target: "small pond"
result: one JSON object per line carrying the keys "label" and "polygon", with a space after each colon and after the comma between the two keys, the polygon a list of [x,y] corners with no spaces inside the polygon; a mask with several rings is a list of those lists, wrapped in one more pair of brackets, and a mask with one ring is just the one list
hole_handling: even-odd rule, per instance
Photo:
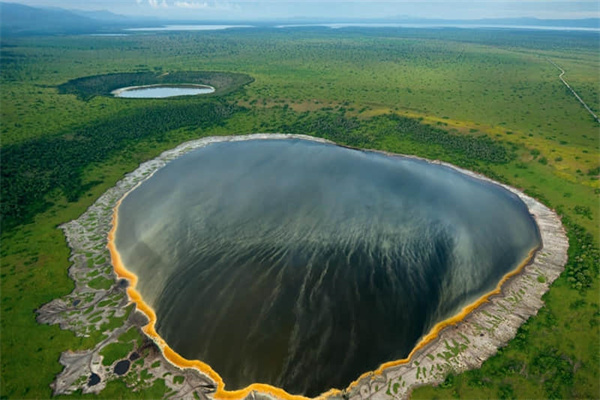
{"label": "small pond", "polygon": [[115,97],[128,98],[162,98],[208,94],[215,92],[215,88],[205,85],[182,84],[180,85],[156,85],[134,86],[117,89],[111,92]]}

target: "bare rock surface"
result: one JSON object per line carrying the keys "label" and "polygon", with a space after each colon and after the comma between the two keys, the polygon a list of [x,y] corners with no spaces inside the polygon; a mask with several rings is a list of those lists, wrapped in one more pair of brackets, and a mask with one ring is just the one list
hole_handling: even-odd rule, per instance
{"label": "bare rock surface", "polygon": [[[166,397],[173,399],[195,398],[208,399],[215,397],[216,383],[196,369],[190,368],[182,369],[167,361],[158,345],[140,330],[148,322],[148,318],[137,310],[126,294],[127,283],[118,280],[113,270],[107,245],[114,209],[119,199],[170,161],[190,151],[215,142],[266,139],[295,138],[330,143],[326,140],[302,135],[278,134],[255,134],[241,136],[209,137],[184,143],[141,165],[104,194],[77,219],[61,225],[71,249],[69,275],[75,282],[75,290],[62,298],[56,299],[37,310],[37,318],[40,323],[59,324],[62,329],[69,329],[79,336],[99,338],[93,349],[63,352],[59,361],[65,367],[51,385],[54,394],[68,394],[80,390],[84,393],[99,393],[109,380],[122,379],[135,390],[146,389],[162,379],[167,388]],[[419,344],[407,362],[386,363],[376,371],[365,374],[343,391],[331,391],[325,396],[330,398],[369,399],[407,398],[413,388],[421,385],[441,383],[449,372],[456,373],[478,367],[516,335],[518,327],[543,306],[542,296],[563,270],[567,260],[568,242],[559,218],[554,212],[532,198],[509,186],[501,185],[519,196],[525,203],[539,226],[543,246],[529,263],[503,283],[498,293],[492,295],[460,320],[441,329],[437,336]],[[132,350],[109,365],[105,365],[103,353],[111,344],[131,345]],[[133,352],[142,356],[138,359],[131,357],[131,366],[124,376],[118,377],[114,372],[114,364],[128,358]],[[474,177],[500,185],[481,175],[436,161]],[[122,339],[130,329],[138,330],[141,340]],[[255,399],[271,398],[272,395],[250,391],[246,398]]]}

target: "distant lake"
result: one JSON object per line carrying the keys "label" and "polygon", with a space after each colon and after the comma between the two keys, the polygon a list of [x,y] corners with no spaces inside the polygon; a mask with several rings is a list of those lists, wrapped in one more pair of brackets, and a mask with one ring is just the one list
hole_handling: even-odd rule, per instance
{"label": "distant lake", "polygon": [[163,98],[181,96],[189,96],[213,93],[215,89],[211,87],[202,85],[150,85],[146,86],[129,87],[118,89],[111,92],[115,97],[128,98]]}
{"label": "distant lake", "polygon": [[253,27],[250,25],[214,25],[202,24],[200,25],[168,25],[157,27],[135,28],[128,28],[127,31],[198,31],[221,30],[235,28],[246,28]]}
{"label": "distant lake", "polygon": [[[469,24],[435,23],[431,24],[423,23],[321,23],[309,23],[307,24],[284,24],[274,25],[275,28],[327,27],[333,29],[339,29],[355,27],[356,28],[421,28],[425,29],[448,28],[475,29],[509,29],[532,30],[573,31],[579,31],[600,32],[600,28],[578,27],[548,26],[526,25],[504,25],[482,24]],[[221,30],[237,28],[257,28],[256,26],[248,25],[219,25],[199,24],[197,25],[168,25],[155,27],[135,28],[128,28],[127,31],[198,31]]]}
{"label": "distant lake", "polygon": [[277,25],[276,28],[283,28],[306,27],[318,26],[339,29],[352,27],[363,28],[421,28],[425,29],[438,28],[450,28],[473,29],[492,29],[496,28],[501,29],[541,30],[570,31],[582,31],[599,32],[600,28],[572,27],[550,26],[518,25],[498,25],[476,24],[421,24],[399,23],[326,23],[322,24],[287,24]]}
{"label": "distant lake", "polygon": [[539,231],[525,204],[514,194],[497,185],[480,180],[449,167],[420,160],[295,139],[218,142],[190,152],[168,163],[124,198],[119,208],[115,244],[126,267],[138,276],[137,289],[157,314],[156,332],[182,357],[206,361],[224,380],[228,390],[240,389],[255,382],[273,384],[295,394],[315,396],[333,387],[343,388],[363,373],[377,368],[381,363],[406,357],[421,338],[435,325],[493,289],[505,274],[517,268],[540,243]]}
{"label": "distant lake", "polygon": [[129,36],[129,34],[123,33],[107,33],[101,34],[103,33],[98,33],[96,34],[89,34],[89,36],[102,37],[120,37]]}

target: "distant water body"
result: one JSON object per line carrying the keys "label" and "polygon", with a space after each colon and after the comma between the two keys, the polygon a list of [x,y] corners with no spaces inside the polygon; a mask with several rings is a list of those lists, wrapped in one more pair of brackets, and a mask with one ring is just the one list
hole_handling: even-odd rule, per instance
{"label": "distant water body", "polygon": [[[565,31],[579,31],[600,32],[600,28],[580,27],[547,26],[525,25],[504,25],[470,24],[421,24],[399,23],[316,23],[312,24],[282,24],[273,26],[277,28],[323,27],[334,29],[351,28],[421,28],[425,29],[448,28],[475,29],[499,29],[540,30]],[[257,26],[247,25],[215,25],[200,24],[196,25],[170,25],[154,27],[134,28],[128,28],[127,31],[149,31],[202,31],[221,30],[237,28],[257,28]]]}
{"label": "distant water body", "polygon": [[118,89],[111,92],[115,97],[128,98],[164,98],[180,96],[188,96],[214,93],[215,89],[211,87],[198,85],[152,85],[148,86],[144,86],[130,87]]}
{"label": "distant water body", "polygon": [[338,29],[354,27],[361,28],[425,28],[423,29],[448,28],[475,29],[492,29],[496,28],[501,29],[538,30],[573,31],[581,31],[600,32],[600,28],[578,27],[548,26],[524,25],[503,25],[481,24],[423,24],[397,23],[328,23],[324,24],[286,24],[275,26],[278,28],[286,28],[303,27],[320,26],[334,29]]}
{"label": "distant water body", "polygon": [[133,28],[129,28],[125,30],[132,31],[199,31],[222,30],[234,28],[248,28],[253,26],[247,25],[219,25],[201,24],[196,25],[168,25],[156,27]]}
{"label": "distant water body", "polygon": [[304,140],[288,139],[214,143],[192,151],[167,164],[127,196],[121,204],[115,242],[126,267],[139,276],[138,289],[145,300],[157,313],[157,332],[184,358],[203,360],[222,376],[229,391],[255,383],[268,383],[293,393],[314,396],[333,387],[344,388],[361,374],[377,368],[381,363],[404,358],[433,326],[493,289],[504,275],[516,268],[540,242],[538,229],[526,206],[517,196],[499,186],[470,177],[451,168],[411,158],[390,156]]}

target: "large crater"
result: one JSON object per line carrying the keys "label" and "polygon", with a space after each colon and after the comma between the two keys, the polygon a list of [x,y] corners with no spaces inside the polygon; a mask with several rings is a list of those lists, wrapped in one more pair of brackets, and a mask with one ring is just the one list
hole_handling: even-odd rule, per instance
{"label": "large crater", "polygon": [[[165,97],[160,93],[166,87],[178,86],[181,91],[183,82],[188,89],[203,87],[212,89],[203,93],[217,96],[221,96],[240,89],[253,81],[253,78],[245,74],[238,73],[207,71],[170,71],[162,73],[147,72],[119,73],[82,77],[74,79],[57,86],[59,93],[64,94],[73,94],[84,100],[88,100],[96,96],[104,96],[131,97],[127,95],[141,95],[146,98]],[[135,88],[141,90],[126,90]]]}
{"label": "large crater", "polygon": [[526,206],[517,196],[499,186],[473,178],[448,167],[416,159],[350,149],[330,144],[294,139],[218,142],[192,151],[168,163],[124,198],[119,208],[115,244],[127,269],[138,275],[137,290],[157,314],[157,333],[182,357],[205,361],[222,377],[229,391],[259,382],[284,388],[287,392],[314,396],[334,387],[345,387],[365,371],[376,369],[381,363],[403,358],[433,326],[493,289],[504,275],[518,267],[541,244],[538,229]]}

